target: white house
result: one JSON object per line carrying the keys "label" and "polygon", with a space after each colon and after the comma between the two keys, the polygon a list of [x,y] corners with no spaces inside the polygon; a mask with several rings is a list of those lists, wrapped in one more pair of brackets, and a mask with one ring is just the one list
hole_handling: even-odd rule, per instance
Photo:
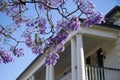
{"label": "white house", "polygon": [[83,28],[83,27],[77,32],[75,32],[71,33],[71,37],[68,40],[65,45],[66,48],[64,52],[63,53],[57,52],[60,54],[60,58],[55,66],[49,66],[44,64],[45,60],[45,54],[38,56],[26,69],[17,79],[18,80],[120,80],[120,6],[117,6],[111,10],[106,16],[105,21],[106,19],[106,22],[99,25],[94,25],[93,27],[89,28]]}

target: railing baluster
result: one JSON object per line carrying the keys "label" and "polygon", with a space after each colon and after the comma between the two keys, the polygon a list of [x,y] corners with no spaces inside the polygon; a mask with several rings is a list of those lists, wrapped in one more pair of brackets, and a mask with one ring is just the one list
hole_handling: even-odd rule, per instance
{"label": "railing baluster", "polygon": [[95,69],[96,68],[92,67],[93,79],[94,80],[95,80]]}
{"label": "railing baluster", "polygon": [[111,74],[109,69],[108,72],[108,79],[111,80]]}
{"label": "railing baluster", "polygon": [[116,75],[114,70],[112,70],[112,77],[113,75],[112,79],[115,80],[115,75]]}
{"label": "railing baluster", "polygon": [[95,80],[95,68],[93,66],[93,74],[94,78],[93,76],[94,79],[92,80]]}
{"label": "railing baluster", "polygon": [[97,80],[97,68],[95,66],[95,80]]}
{"label": "railing baluster", "polygon": [[92,67],[90,67],[90,77],[91,79],[89,80],[92,80]]}
{"label": "railing baluster", "polygon": [[105,80],[107,80],[108,76],[107,78],[108,74],[107,76],[108,70],[106,69],[104,69]]}
{"label": "railing baluster", "polygon": [[92,77],[93,79],[92,72],[92,67],[90,67],[90,70],[91,80],[93,80]]}
{"label": "railing baluster", "polygon": [[109,70],[108,69],[109,73],[108,74],[109,80],[111,80],[111,71]]}
{"label": "railing baluster", "polygon": [[101,69],[100,67],[99,70],[99,79],[102,80]]}
{"label": "railing baluster", "polygon": [[104,71],[105,80],[107,79],[107,70],[105,68]]}
{"label": "railing baluster", "polygon": [[99,71],[100,75],[100,80],[103,80],[102,69],[101,67],[100,69],[100,73]]}
{"label": "railing baluster", "polygon": [[120,73],[119,71],[117,75],[118,76],[116,80],[120,80],[120,75],[119,77]]}
{"label": "railing baluster", "polygon": [[97,69],[97,74],[98,80],[100,80],[100,76],[99,71],[100,71],[98,67]]}
{"label": "railing baluster", "polygon": [[91,80],[91,75],[90,66],[88,69],[89,73],[88,71],[88,76],[89,74],[88,79]]}
{"label": "railing baluster", "polygon": [[88,66],[86,66],[85,69],[86,80],[88,80]]}
{"label": "railing baluster", "polygon": [[112,80],[112,76],[113,78],[112,74],[112,70],[108,70],[110,71],[110,77],[111,79],[109,80]]}

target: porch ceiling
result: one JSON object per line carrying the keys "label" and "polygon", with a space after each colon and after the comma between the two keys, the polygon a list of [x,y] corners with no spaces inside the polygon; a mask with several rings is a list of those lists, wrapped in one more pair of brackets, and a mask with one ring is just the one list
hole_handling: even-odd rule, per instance
{"label": "porch ceiling", "polygon": [[93,49],[102,44],[102,43],[106,40],[98,37],[90,36],[86,35],[88,36],[84,35],[86,36],[83,36],[83,43],[84,53],[87,54],[88,53]]}

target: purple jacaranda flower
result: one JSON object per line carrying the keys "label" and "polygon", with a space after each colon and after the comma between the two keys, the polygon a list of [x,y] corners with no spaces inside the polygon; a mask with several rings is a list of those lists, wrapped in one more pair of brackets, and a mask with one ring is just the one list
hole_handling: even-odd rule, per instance
{"label": "purple jacaranda flower", "polygon": [[68,29],[68,25],[67,25],[69,21],[58,21],[57,24],[56,28],[58,31],[58,33],[61,29],[66,30]]}
{"label": "purple jacaranda flower", "polygon": [[44,18],[40,18],[35,20],[33,19],[31,19],[26,22],[26,26],[27,26],[33,30],[33,29],[37,31],[38,32],[43,35],[44,34],[46,33],[46,27],[47,29],[46,24],[46,19]]}
{"label": "purple jacaranda flower", "polygon": [[27,46],[31,48],[32,52],[36,54],[42,54],[44,49],[43,50],[42,46],[37,45],[34,40],[32,40],[31,34],[26,34],[25,37],[26,41],[25,42]]}
{"label": "purple jacaranda flower", "polygon": [[43,52],[43,48],[40,46],[35,45],[31,47],[33,53],[38,54],[42,54]]}
{"label": "purple jacaranda flower", "polygon": [[78,18],[78,17],[73,16],[70,21],[68,25],[71,29],[73,31],[79,30],[80,28],[80,24],[81,24]]}
{"label": "purple jacaranda flower", "polygon": [[27,22],[29,20],[24,16],[18,16],[14,18],[15,24],[19,26],[23,25],[22,24]]}
{"label": "purple jacaranda flower", "polygon": [[46,28],[46,19],[42,18],[40,18],[39,21],[38,25],[40,34],[45,34]]}
{"label": "purple jacaranda flower", "polygon": [[35,43],[32,39],[31,34],[26,34],[25,37],[25,42],[28,47],[33,47],[31,46],[35,45]]}
{"label": "purple jacaranda flower", "polygon": [[78,17],[73,16],[70,20],[64,21],[58,21],[57,28],[57,29],[61,30],[61,29],[65,31],[69,31],[67,32],[72,31],[79,30],[80,28],[80,24],[81,24]]}
{"label": "purple jacaranda flower", "polygon": [[104,22],[105,21],[104,18],[105,16],[102,14],[104,13],[98,12],[96,14],[96,19],[95,24],[101,24],[102,20]]}
{"label": "purple jacaranda flower", "polygon": [[88,15],[88,16],[84,21],[84,26],[86,27],[90,27],[94,24],[100,24],[103,20],[104,22],[104,15],[103,14],[99,12],[95,12],[95,13]]}
{"label": "purple jacaranda flower", "polygon": [[89,14],[94,13],[95,9],[95,5],[89,0],[80,0],[79,4],[77,5],[79,5],[79,9],[80,9],[82,13]]}
{"label": "purple jacaranda flower", "polygon": [[29,19],[28,21],[27,19],[26,26],[30,27],[34,27],[35,25],[38,21],[38,20]]}
{"label": "purple jacaranda flower", "polygon": [[0,50],[0,62],[5,63],[13,62],[13,59],[8,50]]}
{"label": "purple jacaranda flower", "polygon": [[[49,4],[49,6],[51,6],[51,7],[57,7],[60,5],[64,2],[63,0],[38,0],[38,1],[41,1],[46,4],[46,5]],[[41,9],[49,10],[49,8],[45,6],[45,5],[39,4],[39,7]],[[46,3],[47,3],[47,4]]]}
{"label": "purple jacaranda flower", "polygon": [[56,53],[51,53],[49,52],[46,57],[46,59],[45,63],[49,65],[55,65],[56,64],[58,59],[59,59],[59,55]]}
{"label": "purple jacaranda flower", "polygon": [[65,46],[63,44],[60,49],[61,49],[61,53],[62,52],[65,50]]}
{"label": "purple jacaranda flower", "polygon": [[17,48],[13,47],[12,46],[11,51],[13,51],[13,54],[18,57],[24,56],[24,52],[23,48]]}
{"label": "purple jacaranda flower", "polygon": [[[26,2],[27,0],[9,0],[13,2],[10,2],[9,4],[8,0],[0,0],[0,11],[8,16],[14,21],[14,25],[10,25],[9,29],[6,29],[9,27],[5,27],[5,31],[5,32],[2,31],[0,27],[0,43],[4,40],[4,37],[10,38],[17,42],[17,44],[15,45],[19,44],[20,41],[14,38],[14,36],[13,31],[17,31],[19,27],[16,26],[20,26],[23,24],[27,25],[25,27],[24,25],[25,32],[24,30],[25,36],[25,44],[31,49],[33,53],[38,54],[42,54],[43,52],[44,51],[50,48],[52,51],[48,53],[48,54],[46,57],[46,63],[50,64],[55,65],[59,56],[56,52],[59,51],[63,52],[65,49],[64,43],[66,42],[68,37],[69,37],[70,32],[79,30],[81,26],[80,27],[81,23],[79,20],[79,18],[82,14],[86,16],[87,16],[84,20],[85,27],[91,26],[93,24],[100,24],[103,19],[103,15],[100,13],[96,13],[94,9],[95,7],[93,3],[91,1],[87,0],[73,0],[76,4],[75,3],[77,9],[75,11],[71,12],[71,10],[69,13],[65,5],[68,1],[67,0],[28,0],[34,2],[35,1],[39,2],[38,4],[34,6],[35,8],[35,13],[37,13],[37,16],[33,16],[36,18],[30,18],[30,16],[25,14],[24,16],[24,14],[28,7]],[[3,49],[0,55],[0,60],[3,62],[9,62],[11,58],[8,58],[11,56],[5,52]],[[57,19],[53,20],[53,16],[56,17],[52,14],[55,12],[51,10],[53,10],[58,11],[58,15],[59,13],[62,17],[59,18],[63,19],[56,24],[58,25],[54,25],[56,20]],[[23,56],[23,49],[19,48],[16,47],[18,46],[15,46],[16,48],[13,49],[14,55],[20,57],[18,56]],[[71,15],[75,14],[77,13],[77,17],[75,16],[72,17]],[[79,11],[81,11],[80,15],[79,12]],[[2,33],[6,33],[3,35],[1,32]],[[2,38],[1,35],[4,36]],[[3,55],[2,53],[3,53],[5,54]],[[48,11],[48,16],[47,14]],[[42,1],[40,2],[38,1]],[[30,9],[29,7],[28,9]],[[1,47],[0,49],[2,49]],[[5,55],[6,54],[8,55]]]}

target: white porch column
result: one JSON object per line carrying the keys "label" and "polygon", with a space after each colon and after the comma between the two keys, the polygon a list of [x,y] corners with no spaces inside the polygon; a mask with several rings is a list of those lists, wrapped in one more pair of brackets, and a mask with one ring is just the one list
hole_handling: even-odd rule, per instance
{"label": "white porch column", "polygon": [[54,66],[53,65],[49,65],[49,72],[50,70],[49,75],[49,80],[54,80]]}
{"label": "white porch column", "polygon": [[46,80],[54,80],[54,66],[52,65],[46,65]]}
{"label": "white porch column", "polygon": [[71,63],[72,75],[72,80],[78,80],[77,77],[77,67],[76,69],[77,65],[77,61],[76,48],[76,42],[75,38],[72,38],[71,41]]}
{"label": "white porch column", "polygon": [[77,51],[77,75],[78,79],[76,80],[85,80],[85,66],[84,57],[83,46],[83,42],[82,35],[81,34],[77,34],[76,37],[76,41],[77,49],[76,47]]}
{"label": "white porch column", "polygon": [[49,80],[49,65],[46,64],[46,80]]}

